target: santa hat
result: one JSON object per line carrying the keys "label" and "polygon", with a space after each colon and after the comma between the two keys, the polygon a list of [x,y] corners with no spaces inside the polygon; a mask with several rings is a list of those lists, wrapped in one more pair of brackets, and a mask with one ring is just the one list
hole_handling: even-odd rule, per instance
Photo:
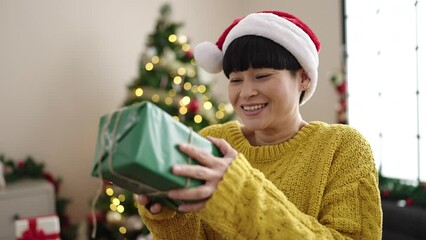
{"label": "santa hat", "polygon": [[316,88],[318,76],[318,63],[319,65],[318,55],[320,48],[320,43],[318,39],[310,28],[298,18],[288,13],[276,11],[261,11],[263,12],[253,13],[237,19],[224,31],[215,44],[208,42],[203,42],[197,45],[194,50],[194,56],[199,66],[210,73],[219,73],[223,67],[223,57],[230,43],[234,40],[242,36],[249,35],[255,35],[267,38],[279,44],[288,50],[298,61],[311,79],[310,87],[306,92],[302,104],[309,100]]}

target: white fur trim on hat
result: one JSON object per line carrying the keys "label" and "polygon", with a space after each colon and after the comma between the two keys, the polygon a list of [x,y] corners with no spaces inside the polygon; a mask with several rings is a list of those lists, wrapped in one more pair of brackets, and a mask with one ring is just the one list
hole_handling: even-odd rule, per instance
{"label": "white fur trim on hat", "polygon": [[223,61],[223,54],[221,50],[214,44],[210,42],[202,42],[195,47],[194,52],[194,57],[196,60],[198,65],[205,70],[210,73],[218,73],[222,71],[223,65],[222,67]]}

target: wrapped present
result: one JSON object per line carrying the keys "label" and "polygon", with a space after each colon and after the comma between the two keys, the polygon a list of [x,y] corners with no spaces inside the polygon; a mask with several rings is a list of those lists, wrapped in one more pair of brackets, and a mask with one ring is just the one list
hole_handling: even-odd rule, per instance
{"label": "wrapped present", "polygon": [[199,164],[177,149],[180,143],[190,143],[216,156],[221,155],[215,145],[183,124],[172,118],[169,114],[150,102],[143,102],[138,104],[126,107],[107,115],[102,116],[100,120],[94,165],[92,175],[111,182],[117,186],[137,194],[146,194],[154,201],[159,202],[171,208],[175,209],[183,202],[167,198],[166,192],[173,189],[194,187],[203,184],[203,181],[174,175],[171,170],[172,166],[178,164]]}
{"label": "wrapped present", "polygon": [[17,240],[60,240],[60,223],[58,215],[52,215],[50,216],[42,216],[33,218],[19,219],[15,221],[15,231]]}

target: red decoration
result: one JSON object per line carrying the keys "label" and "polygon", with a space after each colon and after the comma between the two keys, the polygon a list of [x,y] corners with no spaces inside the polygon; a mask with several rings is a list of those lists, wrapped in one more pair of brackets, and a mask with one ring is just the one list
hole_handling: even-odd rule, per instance
{"label": "red decoration", "polygon": [[190,51],[186,51],[185,54],[185,56],[188,58],[193,58],[194,56],[193,52],[189,50]]}
{"label": "red decoration", "polygon": [[197,112],[201,105],[200,101],[196,99],[195,99],[191,101],[188,106],[188,112],[193,114],[197,113]]}
{"label": "red decoration", "polygon": [[410,197],[409,196],[406,200],[406,206],[410,206],[413,205],[413,199]]}
{"label": "red decoration", "polygon": [[388,197],[390,195],[390,191],[386,189],[386,190],[383,191],[382,194],[383,197]]}

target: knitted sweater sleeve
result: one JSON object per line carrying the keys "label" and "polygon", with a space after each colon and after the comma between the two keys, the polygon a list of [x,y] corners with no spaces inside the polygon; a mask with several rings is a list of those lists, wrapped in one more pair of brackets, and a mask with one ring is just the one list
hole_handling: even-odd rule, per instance
{"label": "knitted sweater sleeve", "polygon": [[226,239],[276,239],[285,237],[287,239],[381,239],[381,218],[380,201],[377,186],[377,175],[369,147],[360,139],[348,139],[335,154],[331,169],[327,177],[328,181],[323,193],[319,193],[323,199],[317,216],[311,216],[302,212],[271,182],[258,170],[252,167],[241,153],[229,167],[216,191],[205,207],[199,214],[202,220]]}

